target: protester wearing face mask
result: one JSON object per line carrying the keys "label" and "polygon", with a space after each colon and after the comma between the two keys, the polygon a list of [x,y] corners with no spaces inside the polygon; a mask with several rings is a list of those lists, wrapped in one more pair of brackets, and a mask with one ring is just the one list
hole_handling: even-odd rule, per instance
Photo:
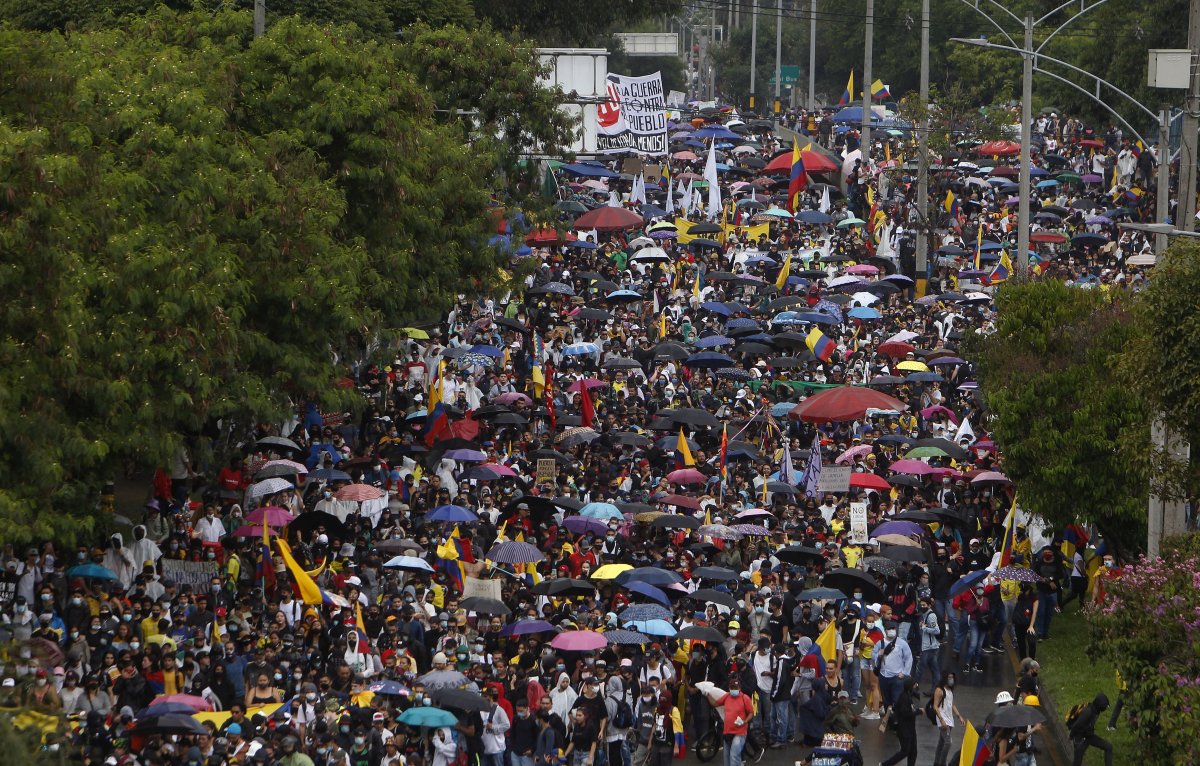
{"label": "protester wearing face mask", "polygon": [[723,709],[724,715],[723,733],[726,741],[724,752],[724,766],[742,766],[742,753],[751,722],[755,718],[754,705],[749,695],[742,693],[740,678],[735,675],[729,677],[729,690],[723,694],[714,693],[709,695],[710,704]]}

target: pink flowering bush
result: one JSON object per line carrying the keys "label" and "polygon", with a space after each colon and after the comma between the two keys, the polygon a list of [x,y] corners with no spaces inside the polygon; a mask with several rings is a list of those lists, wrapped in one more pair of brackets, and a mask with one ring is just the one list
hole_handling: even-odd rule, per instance
{"label": "pink flowering bush", "polygon": [[1190,533],[1163,542],[1161,558],[1150,562],[1144,556],[1112,578],[1101,575],[1100,586],[1105,594],[1101,603],[1091,606],[1088,615],[1096,648],[1110,659],[1128,685],[1126,707],[1148,763],[1200,764],[1200,568],[1200,535]]}

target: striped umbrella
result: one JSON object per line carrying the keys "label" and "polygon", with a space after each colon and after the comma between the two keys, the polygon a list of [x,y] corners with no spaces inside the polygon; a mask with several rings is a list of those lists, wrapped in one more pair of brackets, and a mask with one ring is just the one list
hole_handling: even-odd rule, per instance
{"label": "striped umbrella", "polygon": [[510,541],[497,544],[491,548],[485,557],[495,562],[514,565],[519,564],[534,563],[542,561],[544,557],[540,550],[535,546],[525,542]]}
{"label": "striped umbrella", "polygon": [[722,524],[708,524],[700,527],[697,531],[699,535],[710,537],[717,539],[734,541],[742,539],[745,535],[736,529]]}

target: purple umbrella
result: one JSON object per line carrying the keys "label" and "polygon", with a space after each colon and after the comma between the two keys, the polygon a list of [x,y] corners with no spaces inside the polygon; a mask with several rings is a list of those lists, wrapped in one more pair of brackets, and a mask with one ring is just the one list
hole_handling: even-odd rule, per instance
{"label": "purple umbrella", "polygon": [[921,535],[922,531],[921,526],[914,522],[908,521],[889,521],[880,524],[871,531],[872,536],[876,536],[888,534],[896,534],[908,536]]}
{"label": "purple umbrella", "polygon": [[670,607],[670,602],[664,591],[648,583],[638,580],[625,582],[624,587],[631,592],[645,596],[665,606]]}
{"label": "purple umbrella", "polygon": [[554,626],[547,622],[542,620],[523,620],[507,625],[499,632],[504,636],[518,636],[522,635],[546,632],[554,632],[557,630]]}
{"label": "purple umbrella", "polygon": [[469,449],[456,449],[443,452],[443,457],[447,459],[463,461],[477,461],[481,462],[487,459],[486,454],[481,451]]}
{"label": "purple umbrella", "polygon": [[1086,184],[1099,183],[1103,181],[1103,177],[1097,174],[1085,174],[1080,177],[1082,182]]}
{"label": "purple umbrella", "polygon": [[607,529],[607,523],[598,519],[581,516],[573,516],[564,520],[563,526],[570,531],[576,534],[588,534],[586,533],[599,534],[604,533]]}

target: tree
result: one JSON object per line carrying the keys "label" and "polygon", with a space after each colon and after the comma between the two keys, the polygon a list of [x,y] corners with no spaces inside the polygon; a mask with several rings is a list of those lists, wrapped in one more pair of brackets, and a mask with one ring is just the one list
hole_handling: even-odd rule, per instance
{"label": "tree", "polygon": [[998,324],[993,335],[968,335],[963,349],[975,363],[1006,473],[1015,483],[1021,505],[1057,527],[1076,522],[1095,522],[1111,546],[1127,554],[1145,548],[1147,478],[1133,467],[1121,447],[1126,430],[1139,430],[1148,438],[1147,408],[1124,387],[1116,366],[1134,331],[1125,303],[1103,292],[1081,290],[1051,281],[1008,283],[997,295]]}
{"label": "tree", "polygon": [[1105,599],[1088,613],[1094,643],[1111,660],[1127,685],[1126,704],[1131,726],[1148,762],[1170,764],[1195,764],[1200,757],[1200,747],[1194,733],[1200,729],[1200,653],[1195,649],[1200,642],[1200,586],[1198,582],[1200,567],[1200,535],[1190,534],[1163,539],[1161,557],[1153,561],[1143,558],[1125,567],[1115,579],[1101,575]]}
{"label": "tree", "polygon": [[[1192,239],[1176,238],[1154,268],[1153,275],[1133,303],[1136,332],[1122,358],[1122,370],[1135,395],[1146,403],[1149,412],[1163,413],[1163,422],[1193,445],[1200,443],[1200,356],[1196,349],[1200,339],[1200,320],[1195,309],[1195,297],[1200,289],[1200,246]],[[1155,477],[1155,490],[1163,496],[1177,498],[1194,496],[1200,486],[1200,470],[1193,464],[1173,459],[1163,450],[1149,450],[1148,441],[1134,442],[1141,450],[1130,449]]]}
{"label": "tree", "polygon": [[[459,291],[492,289],[499,277],[500,255],[487,248],[491,201],[487,172],[480,172],[476,152],[437,122],[429,93],[409,72],[405,46],[378,42],[353,28],[321,27],[293,18],[278,21],[254,41],[249,12],[178,13],[161,7],[115,28],[69,35],[0,29],[0,70],[15,73],[0,91],[0,238],[6,257],[0,281],[7,294],[0,316],[0,500],[0,539],[17,543],[42,536],[69,540],[90,530],[99,485],[131,460],[163,465],[189,437],[219,421],[228,431],[287,414],[304,398],[343,408],[350,402],[331,382],[343,374],[337,358],[357,357],[359,337],[441,312]],[[520,103],[508,113],[519,122]]]}
{"label": "tree", "polygon": [[490,0],[476,4],[476,14],[497,29],[519,33],[545,46],[590,46],[605,43],[611,31],[622,31],[644,19],[674,15],[682,6],[681,0],[641,0],[637,2],[614,2],[600,3],[583,0]]}

